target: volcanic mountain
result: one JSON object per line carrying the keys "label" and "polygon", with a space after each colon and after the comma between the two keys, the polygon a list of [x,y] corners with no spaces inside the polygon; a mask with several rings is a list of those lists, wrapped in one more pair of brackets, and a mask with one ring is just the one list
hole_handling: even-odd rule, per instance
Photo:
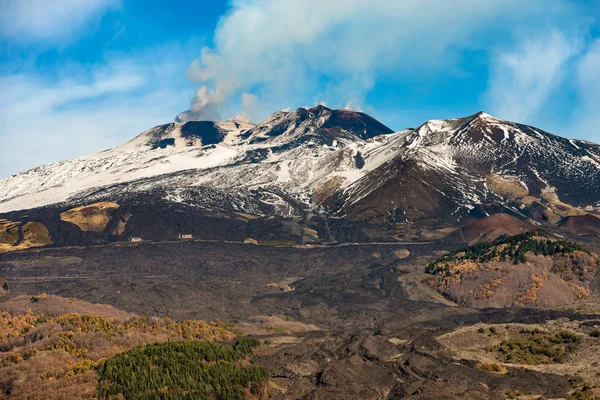
{"label": "volcanic mountain", "polygon": [[[464,118],[428,121],[419,127],[395,132],[364,113],[320,107],[278,112],[256,125],[238,121],[170,123],[152,128],[120,146],[96,154],[38,167],[0,180],[0,216],[14,232],[6,244],[13,246],[23,241],[23,224],[42,221],[54,243],[76,243],[91,230],[64,217],[66,211],[84,206],[82,219],[99,218],[105,222],[95,225],[93,241],[139,236],[150,239],[167,239],[186,232],[209,239],[282,238],[299,243],[378,240],[395,236],[399,232],[460,226],[496,213],[507,213],[536,225],[556,226],[566,217],[600,215],[600,145],[563,138],[529,126],[501,120],[481,112]],[[95,204],[115,204],[107,208]]]}
{"label": "volcanic mountain", "polygon": [[[111,379],[102,376],[115,357],[127,365],[124,372],[140,370],[147,381],[140,393],[180,393],[177,387],[154,378],[155,364],[114,352],[157,340],[204,338],[206,330],[227,335],[226,329],[254,337],[260,346],[245,365],[268,368],[270,399],[437,399],[570,398],[598,395],[600,336],[599,287],[600,145],[562,138],[536,128],[501,120],[484,113],[456,119],[429,121],[416,128],[395,132],[364,113],[319,107],[275,113],[257,126],[239,121],[170,123],[149,129],[121,145],[96,154],[38,167],[0,180],[0,319],[9,330],[0,341],[0,397],[47,392],[59,399],[77,393],[89,399]],[[106,313],[149,315],[129,323],[106,319]],[[119,307],[126,312],[76,301],[72,298]],[[136,347],[135,355],[150,348],[163,352],[160,345]],[[179,320],[221,320],[214,324]],[[222,366],[209,360],[200,367]],[[100,317],[74,313],[101,313]]]}

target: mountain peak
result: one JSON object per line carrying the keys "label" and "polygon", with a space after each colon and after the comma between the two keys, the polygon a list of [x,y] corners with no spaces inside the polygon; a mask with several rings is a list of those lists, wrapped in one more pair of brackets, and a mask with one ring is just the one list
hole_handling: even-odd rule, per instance
{"label": "mountain peak", "polygon": [[318,105],[313,107],[306,110],[312,115],[320,115],[324,113],[331,113],[333,110],[325,106],[325,105],[320,104]]}
{"label": "mountain peak", "polygon": [[249,143],[256,143],[268,141],[280,144],[303,143],[324,144],[331,145],[337,142],[364,140],[383,134],[391,134],[392,130],[367,114],[354,112],[349,110],[334,110],[322,105],[318,105],[309,109],[299,108],[293,112],[279,112],[272,115],[252,129],[247,132],[246,136]]}
{"label": "mountain peak", "polygon": [[501,122],[502,120],[495,117],[483,111],[480,111],[475,114],[471,116],[471,118],[490,122]]}
{"label": "mountain peak", "polygon": [[[346,110],[333,110],[321,105],[312,108],[278,112],[257,125],[236,121],[215,122],[193,121],[161,125],[148,130],[125,144],[90,156],[40,167],[0,181],[0,212],[36,207],[68,201],[115,200],[115,196],[133,196],[148,190],[166,190],[168,199],[183,201],[182,190],[189,191],[184,200],[218,209],[235,192],[241,197],[234,199],[235,209],[261,213],[273,204],[249,201],[249,188],[270,187],[304,202],[312,190],[322,194],[320,199],[331,198],[330,212],[358,216],[363,203],[369,219],[390,215],[390,206],[400,222],[406,210],[408,221],[438,209],[440,218],[448,214],[458,217],[456,209],[466,210],[495,200],[506,192],[508,201],[518,195],[522,197],[551,198],[554,188],[560,201],[583,207],[597,205],[600,194],[600,146],[558,137],[532,127],[497,119],[484,112],[461,118],[429,121],[419,127],[390,135],[393,131],[367,114]],[[412,190],[425,196],[406,196]],[[200,170],[202,177],[185,171]],[[531,214],[534,220],[544,219],[537,214]],[[125,191],[118,185],[129,182]],[[423,198],[435,199],[425,204]],[[213,196],[217,191],[225,197]]]}
{"label": "mountain peak", "polygon": [[492,118],[497,119],[484,111],[480,111],[474,114],[474,116],[481,118]]}
{"label": "mountain peak", "polygon": [[483,111],[480,111],[476,113],[465,117],[459,118],[432,120],[427,121],[415,130],[421,137],[428,137],[434,134],[440,134],[444,137],[448,136],[462,136],[466,134],[479,139],[486,135],[498,136],[499,135],[503,137],[507,133],[508,125],[511,125],[512,123],[497,118]]}
{"label": "mountain peak", "polygon": [[123,146],[127,147],[131,146],[143,148],[149,146],[153,149],[162,149],[170,147],[181,147],[202,146],[221,143],[232,144],[239,142],[242,134],[255,126],[253,124],[241,121],[233,120],[220,122],[204,121],[197,121],[175,122],[157,126],[146,131],[139,135]]}

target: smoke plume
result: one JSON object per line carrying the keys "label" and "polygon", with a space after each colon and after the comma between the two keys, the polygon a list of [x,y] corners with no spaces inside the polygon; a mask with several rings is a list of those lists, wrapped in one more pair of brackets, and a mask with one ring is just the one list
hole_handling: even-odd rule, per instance
{"label": "smoke plume", "polygon": [[177,116],[178,121],[205,119],[210,120],[239,115],[247,119],[262,118],[264,113],[290,105],[297,105],[324,100],[334,107],[344,107],[347,103],[362,108],[367,95],[378,81],[454,69],[460,60],[460,50],[481,48],[498,39],[480,33],[504,29],[501,25],[504,16],[524,19],[541,7],[552,8],[543,0],[459,0],[444,2],[433,0],[406,0],[400,1],[378,0],[237,0],[221,19],[215,32],[213,48],[203,48],[199,58],[189,67],[188,76],[201,86],[192,99],[190,108]]}

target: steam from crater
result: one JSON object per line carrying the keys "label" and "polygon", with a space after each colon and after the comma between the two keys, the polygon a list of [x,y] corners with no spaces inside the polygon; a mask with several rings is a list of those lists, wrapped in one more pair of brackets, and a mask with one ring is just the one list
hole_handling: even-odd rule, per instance
{"label": "steam from crater", "polygon": [[407,0],[399,1],[377,0],[237,0],[221,19],[214,35],[214,47],[202,49],[200,57],[189,66],[188,77],[201,85],[190,102],[190,108],[177,116],[176,121],[199,120],[217,120],[238,115],[250,120],[263,117],[271,110],[324,100],[333,107],[343,107],[347,104],[362,108],[368,93],[380,79],[395,79],[407,74],[417,75],[429,71],[452,69],[459,61],[459,49],[483,47],[486,43],[479,31],[494,29],[505,14],[515,18],[527,18],[529,13],[544,7],[545,2],[538,0],[459,0],[448,2],[433,0]]}

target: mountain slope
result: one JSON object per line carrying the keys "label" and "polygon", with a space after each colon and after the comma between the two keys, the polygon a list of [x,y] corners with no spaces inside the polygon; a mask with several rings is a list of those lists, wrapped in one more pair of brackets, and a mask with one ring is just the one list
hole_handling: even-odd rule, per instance
{"label": "mountain slope", "polygon": [[[298,185],[311,186],[325,174],[336,169],[352,175],[354,162],[352,145],[356,142],[363,143],[362,139],[393,132],[364,114],[347,111],[333,111],[320,106],[309,110],[300,109],[292,113],[286,112],[277,113],[256,127],[235,121],[222,123],[202,122],[172,123],[153,128],[121,146],[89,156],[39,167],[0,181],[0,212],[31,208],[62,202],[77,202],[106,190],[109,196],[125,193],[121,188],[111,188],[125,182],[130,183],[127,192],[140,192],[159,187],[169,188],[168,199],[187,201],[181,188],[190,188],[210,202],[210,197],[202,194],[207,188],[219,199],[215,205],[221,205],[221,197],[239,186],[247,188],[240,195],[241,200],[232,207],[252,213],[257,213],[261,207],[241,204],[247,201],[248,190],[271,184],[292,192]],[[161,176],[159,184],[147,179]],[[266,205],[279,201],[277,195],[272,201],[266,200]],[[200,205],[207,205],[205,200]]]}
{"label": "mountain slope", "polygon": [[567,215],[583,214],[583,208],[600,207],[600,145],[562,138],[529,126],[499,120],[484,113],[479,113],[465,118],[428,122],[414,130],[409,130],[399,136],[397,155],[339,195],[339,213],[361,219],[386,218],[390,215],[397,220],[413,220],[425,217],[439,217],[450,214],[460,216],[460,211],[469,211],[478,205],[495,202],[506,205],[516,213],[540,221],[550,220],[554,222]]}
{"label": "mountain slope", "polygon": [[373,118],[363,113],[346,110],[332,110],[322,105],[309,109],[299,109],[292,113],[288,112],[275,113],[264,121],[248,131],[245,135],[250,143],[256,143],[265,141],[280,144],[296,144],[303,143],[332,145],[338,141],[344,142],[358,139],[365,140],[383,134],[389,134],[394,132]]}
{"label": "mountain slope", "polygon": [[[16,224],[44,220],[55,243],[81,236],[73,227],[56,221],[59,215],[73,208],[104,202],[119,205],[100,234],[124,238],[132,235],[153,238],[169,238],[204,224],[201,237],[243,241],[245,237],[281,237],[303,243],[307,228],[316,241],[359,240],[378,240],[384,230],[387,238],[410,229],[437,229],[464,224],[500,211],[536,224],[555,226],[565,218],[589,215],[600,216],[600,146],[588,142],[565,139],[528,126],[497,119],[484,113],[456,119],[429,121],[415,129],[394,132],[366,114],[318,107],[278,112],[257,125],[235,121],[171,123],[150,129],[122,145],[93,155],[43,166],[0,180],[0,210],[10,247],[15,245]],[[147,225],[144,220],[162,221],[160,227]],[[216,220],[228,219],[219,226]]]}

